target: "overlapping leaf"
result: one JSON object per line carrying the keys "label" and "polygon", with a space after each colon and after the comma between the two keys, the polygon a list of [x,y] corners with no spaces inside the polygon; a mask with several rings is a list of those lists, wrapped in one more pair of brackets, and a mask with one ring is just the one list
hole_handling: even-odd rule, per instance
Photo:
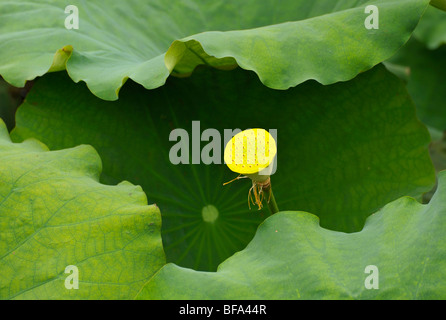
{"label": "overlapping leaf", "polygon": [[438,9],[431,6],[426,10],[426,12],[414,32],[414,36],[420,41],[426,44],[429,49],[433,50],[446,43],[446,1],[441,0],[443,6],[444,12]]}
{"label": "overlapping leaf", "polygon": [[[389,60],[407,71],[405,77],[408,83],[408,90],[415,102],[419,118],[431,128],[431,132],[439,131],[440,138],[443,130],[446,130],[446,94],[444,82],[444,75],[446,71],[446,34],[446,13],[430,6],[414,32],[414,37]],[[446,4],[443,0],[436,4],[440,7]]]}
{"label": "overlapping leaf", "polygon": [[[147,206],[147,198],[140,188],[125,182],[115,186],[102,185],[98,181],[101,168],[101,162],[96,152],[90,146],[80,146],[72,149],[49,152],[45,146],[33,139],[20,144],[12,144],[5,126],[0,120],[0,299],[128,299],[133,297],[147,280],[165,263],[160,234],[160,215],[157,206]],[[64,273],[67,266],[77,266],[79,284],[78,289],[67,289],[65,282],[70,273]],[[68,279],[69,284],[75,280]]]}
{"label": "overlapping leaf", "polygon": [[429,50],[420,42],[412,38],[390,61],[399,65],[407,67],[410,72],[409,74],[407,88],[416,105],[418,117],[427,125],[440,131],[446,130],[446,93],[444,80],[446,71],[446,46],[442,46],[435,50]]}
{"label": "overlapping leaf", "polygon": [[[143,299],[362,299],[446,299],[446,239],[444,235],[446,227],[446,172],[441,172],[439,188],[429,205],[422,205],[411,198],[405,197],[389,204],[368,219],[364,228],[361,232],[350,234],[335,232],[324,229],[319,226],[317,217],[304,212],[281,212],[267,219],[259,228],[254,239],[244,251],[238,253],[223,263],[215,273],[199,272],[169,264],[162,268],[147,284],[136,298]],[[373,280],[367,278],[372,271],[366,270],[367,266],[373,266]],[[376,285],[378,289],[370,289],[365,286],[370,283]]]}
{"label": "overlapping leaf", "polygon": [[[310,79],[315,79],[321,83],[328,84],[348,80],[391,56],[408,40],[430,0],[314,0],[290,0],[274,1],[256,0],[198,1],[174,0],[170,1],[158,0],[145,1],[141,0],[114,1],[108,0],[70,1],[70,5],[76,5],[79,10],[79,29],[66,30],[64,22],[68,15],[64,11],[67,3],[59,0],[14,1],[0,0],[0,73],[7,81],[16,86],[22,86],[26,81],[51,71],[67,69],[74,82],[85,81],[95,95],[108,100],[115,100],[123,83],[130,78],[150,89],[162,86],[169,74],[189,75],[197,65],[205,64],[221,68],[232,67],[237,64],[243,68],[255,71],[263,83],[271,88],[286,89]],[[365,7],[370,4],[375,5],[379,8],[379,29],[368,30],[364,24],[366,18]]]}
{"label": "overlapping leaf", "polygon": [[[151,203],[155,202],[161,209],[163,220],[163,239],[168,260],[201,270],[214,270],[220,262],[247,245],[265,214],[248,208],[247,197],[250,184],[247,180],[238,181],[226,186],[221,185],[236,176],[223,164],[202,165],[173,165],[169,158],[169,150],[175,143],[168,140],[172,129],[183,128],[190,133],[189,147],[200,140],[200,134],[192,136],[191,123],[200,119],[201,130],[215,128],[222,134],[221,149],[223,145],[224,129],[244,129],[256,127],[278,130],[278,165],[276,174],[271,179],[280,210],[304,210],[318,215],[324,227],[345,231],[360,231],[367,216],[389,202],[403,195],[418,196],[431,189],[435,181],[434,170],[428,152],[429,134],[415,116],[415,109],[401,81],[380,66],[348,82],[325,86],[312,81],[284,92],[269,89],[262,85],[252,73],[240,70],[228,72],[205,68],[199,70],[189,79],[171,78],[165,86],[149,92],[137,85],[130,85],[122,93],[119,102],[109,102],[94,98],[83,85],[75,85],[62,74],[49,75],[36,83],[25,104],[20,107],[13,136],[17,140],[29,137],[37,137],[54,149],[65,148],[87,143],[96,147],[104,162],[103,182],[110,183],[126,180],[142,185]],[[203,220],[203,209],[212,204],[220,214],[214,224]],[[202,148],[209,142],[202,142]]]}

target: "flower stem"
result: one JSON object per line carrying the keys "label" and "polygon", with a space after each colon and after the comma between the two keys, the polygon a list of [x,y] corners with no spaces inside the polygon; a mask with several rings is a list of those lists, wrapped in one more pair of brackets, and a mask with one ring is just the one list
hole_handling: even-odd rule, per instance
{"label": "flower stem", "polygon": [[265,197],[271,214],[275,214],[275,213],[279,212],[279,209],[276,202],[272,189],[271,184],[270,184],[264,188],[263,191],[264,193],[265,191]]}

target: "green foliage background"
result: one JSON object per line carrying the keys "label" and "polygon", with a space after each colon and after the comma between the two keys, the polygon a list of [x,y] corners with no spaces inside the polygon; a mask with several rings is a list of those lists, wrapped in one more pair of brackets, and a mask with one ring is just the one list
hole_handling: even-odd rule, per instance
{"label": "green foliage background", "polygon": [[[0,0],[0,76],[0,116],[7,124],[0,121],[0,299],[446,299],[445,186],[446,151],[442,134],[446,127],[444,90],[446,17],[444,2],[423,0],[317,1],[213,1],[71,1],[79,7],[80,30],[65,29],[65,4],[58,0],[14,1]],[[200,119],[201,130],[260,127],[278,130],[278,169],[271,181],[281,212],[270,217],[267,210],[248,210],[248,180],[221,185],[235,177],[224,164],[175,166],[169,162],[169,134],[173,128],[184,128],[191,134],[191,122]],[[364,288],[365,266],[376,265],[380,271],[380,290],[368,290]],[[79,291],[65,289],[65,266],[76,265],[80,273]],[[379,8],[379,29],[364,28],[364,7],[371,4]],[[215,223],[204,222],[201,211],[211,204],[219,211]]]}

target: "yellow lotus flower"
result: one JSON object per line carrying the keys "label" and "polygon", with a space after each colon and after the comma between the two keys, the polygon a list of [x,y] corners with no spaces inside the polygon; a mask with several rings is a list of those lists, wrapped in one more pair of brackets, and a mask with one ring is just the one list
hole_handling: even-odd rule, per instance
{"label": "yellow lotus flower", "polygon": [[[263,129],[256,128],[243,131],[234,136],[227,144],[225,148],[224,157],[225,162],[231,171],[241,174],[239,176],[226,184],[238,179],[249,178],[252,180],[252,185],[248,195],[248,201],[249,207],[251,202],[259,207],[259,211],[262,207],[263,197],[264,193],[268,193],[268,204],[270,204],[272,199],[274,207],[271,211],[274,213],[278,211],[271,189],[270,176],[272,172],[277,151],[277,147],[276,142],[269,132]],[[250,194],[253,193],[255,202]]]}
{"label": "yellow lotus flower", "polygon": [[240,132],[236,135],[227,143],[224,154],[224,159],[229,169],[235,172],[249,176],[255,179],[266,180],[272,172],[273,162],[277,152],[276,142],[269,132],[263,129],[251,129]]}

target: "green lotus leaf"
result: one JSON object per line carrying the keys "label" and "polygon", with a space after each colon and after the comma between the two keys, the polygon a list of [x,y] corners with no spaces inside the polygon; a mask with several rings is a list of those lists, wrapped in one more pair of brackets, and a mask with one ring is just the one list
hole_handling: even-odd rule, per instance
{"label": "green lotus leaf", "polygon": [[422,205],[412,198],[404,197],[389,204],[368,219],[362,232],[350,234],[330,231],[320,227],[316,216],[305,212],[281,212],[265,220],[259,228],[253,241],[243,250],[221,264],[216,272],[198,272],[169,263],[149,281],[137,297],[141,299],[330,299],[446,299],[446,239],[443,234],[446,227],[446,171],[439,175],[439,188],[429,204]]}
{"label": "green lotus leaf", "polygon": [[430,50],[426,48],[424,44],[415,39],[411,39],[391,60],[395,64],[406,67],[410,70],[407,84],[408,90],[416,105],[418,117],[427,125],[442,132],[446,129],[446,92],[444,82],[444,76],[446,72],[446,46],[442,46],[435,50]]}
{"label": "green lotus leaf", "polygon": [[[418,197],[432,188],[435,182],[435,173],[428,153],[429,133],[416,117],[415,108],[402,82],[380,65],[348,82],[326,86],[310,81],[284,92],[270,89],[262,85],[253,73],[237,69],[229,72],[202,67],[187,79],[170,78],[165,86],[155,90],[145,90],[138,85],[130,84],[123,89],[119,101],[109,102],[96,98],[81,84],[74,84],[62,73],[47,75],[37,82],[16,115],[17,125],[12,134],[15,142],[34,136],[56,150],[86,143],[96,147],[104,163],[103,183],[110,184],[126,179],[142,186],[150,202],[160,206],[163,220],[162,237],[168,261],[200,270],[215,270],[219,263],[246,246],[253,236],[260,222],[268,215],[267,211],[249,210],[247,198],[251,184],[249,180],[238,180],[226,186],[222,184],[238,176],[222,164],[191,164],[172,164],[168,155],[177,142],[168,140],[173,129],[184,129],[189,138],[182,141],[187,144],[191,156],[193,144],[199,148],[198,155],[209,146],[210,140],[200,142],[200,134],[207,129],[216,128],[222,137],[213,138],[219,143],[214,152],[222,163],[224,142],[224,129],[245,129],[252,128],[277,129],[277,170],[271,179],[279,210],[303,210],[319,215],[323,227],[348,232],[361,230],[367,217],[387,203],[404,195]],[[194,120],[200,120],[200,129],[194,134],[191,127]]]}
{"label": "green lotus leaf", "polygon": [[[0,299],[128,299],[134,297],[151,276],[165,263],[160,234],[161,223],[159,209],[153,205],[148,207],[146,197],[141,188],[124,181],[116,186],[106,186],[98,182],[101,169],[101,161],[91,146],[84,146],[58,151],[48,151],[47,147],[35,140],[28,140],[20,144],[11,143],[4,122],[0,122]],[[78,286],[73,288],[75,284],[73,265],[77,268]]]}
{"label": "green lotus leaf", "polygon": [[444,11],[446,11],[446,0],[431,0],[430,4],[435,7],[440,9]]}
{"label": "green lotus leaf", "polygon": [[[156,0],[147,1],[139,0],[115,1],[92,0],[88,1],[74,0],[69,2],[78,8],[79,29],[67,29],[65,24],[75,22],[74,11],[65,11],[67,3],[56,0],[16,1],[0,0],[0,74],[10,83],[16,86],[23,86],[25,82],[48,72],[66,69],[75,82],[84,81],[95,95],[105,100],[116,100],[121,86],[129,78],[149,89],[162,86],[169,75],[187,76],[199,65],[204,64],[224,69],[238,66],[255,72],[263,83],[270,88],[285,89],[294,86],[313,78],[324,85],[351,79],[358,74],[391,57],[409,38],[430,0],[338,0],[283,0],[279,2],[260,0],[195,1],[177,0],[168,1]],[[371,15],[365,11],[367,5],[375,5],[379,10],[378,30],[365,28],[365,20]]]}
{"label": "green lotus leaf", "polygon": [[438,9],[431,6],[426,10],[426,12],[414,32],[414,37],[418,40],[424,43],[430,50],[436,49],[442,45],[446,44],[446,1],[442,0],[444,7],[444,12]]}

